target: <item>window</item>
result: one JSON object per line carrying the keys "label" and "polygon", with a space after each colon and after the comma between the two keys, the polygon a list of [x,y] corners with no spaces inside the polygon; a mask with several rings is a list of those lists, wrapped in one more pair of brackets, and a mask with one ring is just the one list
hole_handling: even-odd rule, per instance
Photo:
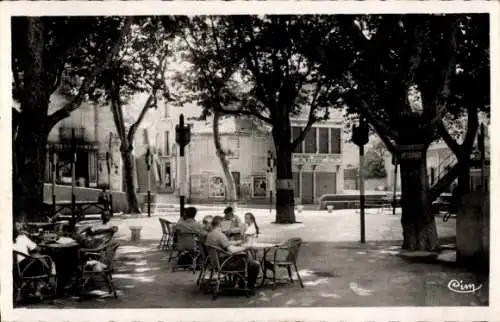
{"label": "window", "polygon": [[316,145],[316,128],[311,128],[308,132],[304,140],[305,146],[304,152],[307,153],[315,153],[317,152]]}
{"label": "window", "polygon": [[[292,140],[294,140],[299,136],[301,132],[301,128],[299,127],[292,127]],[[294,153],[302,153],[303,151],[302,146],[302,142],[298,144],[294,151]]]}
{"label": "window", "polygon": [[318,128],[319,134],[319,153],[329,154],[329,132],[328,128]]}
{"label": "window", "polygon": [[331,149],[330,153],[333,154],[340,154],[341,152],[341,129],[339,128],[331,128]]}

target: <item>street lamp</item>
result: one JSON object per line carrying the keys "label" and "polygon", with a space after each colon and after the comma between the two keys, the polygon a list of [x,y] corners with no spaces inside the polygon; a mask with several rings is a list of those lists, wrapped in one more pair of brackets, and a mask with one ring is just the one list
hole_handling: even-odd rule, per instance
{"label": "street lamp", "polygon": [[181,219],[184,215],[185,197],[187,191],[186,182],[186,169],[185,150],[185,146],[189,144],[190,140],[190,127],[184,123],[184,117],[182,113],[179,117],[179,124],[175,127],[176,135],[176,141],[179,146],[180,150],[179,157],[179,170],[178,174],[179,182],[180,211]]}
{"label": "street lamp", "polygon": [[151,158],[152,159],[150,148],[148,145],[145,159],[147,168],[147,197],[148,217],[152,216],[151,215],[151,198],[150,179]]}
{"label": "street lamp", "polygon": [[272,212],[273,199],[274,183],[274,179],[273,172],[275,164],[276,159],[272,151],[268,149],[267,167],[268,165],[267,173],[268,171],[268,177],[269,185],[268,183],[270,194],[270,207],[269,211],[271,215]]}
{"label": "street lamp", "polygon": [[361,243],[365,243],[365,208],[364,175],[364,147],[368,142],[369,138],[369,134],[368,127],[364,119],[361,118],[358,126],[354,125],[352,131],[352,142],[359,146],[359,170],[360,192],[360,239]]}

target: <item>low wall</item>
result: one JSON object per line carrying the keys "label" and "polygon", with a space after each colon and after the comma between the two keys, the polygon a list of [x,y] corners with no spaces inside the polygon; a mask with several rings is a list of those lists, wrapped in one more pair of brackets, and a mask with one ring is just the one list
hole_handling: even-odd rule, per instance
{"label": "low wall", "polygon": [[456,221],[456,238],[457,262],[475,269],[483,271],[487,271],[489,267],[489,259],[490,249],[489,245],[490,235],[490,222],[489,199],[489,194],[482,192],[474,192],[462,197],[462,203]]}
{"label": "low wall", "polygon": [[[76,200],[89,201],[97,201],[98,197],[102,190],[98,189],[79,187],[75,187],[75,192]],[[128,208],[128,205],[125,192],[116,191],[112,191],[113,207],[113,212],[127,212]],[[60,185],[56,185],[55,190],[56,200],[71,200],[71,186]],[[52,197],[52,188],[51,184],[44,184],[44,201],[51,203]],[[138,193],[137,197],[142,210],[145,211],[146,209],[145,205],[147,198],[145,193]],[[85,213],[95,213],[96,209],[91,208]],[[152,202],[154,202],[156,196],[152,195]]]}

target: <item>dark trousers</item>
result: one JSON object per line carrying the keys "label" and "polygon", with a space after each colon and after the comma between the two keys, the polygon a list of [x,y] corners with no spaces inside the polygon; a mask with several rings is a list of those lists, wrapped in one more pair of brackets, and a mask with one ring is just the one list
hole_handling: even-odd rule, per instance
{"label": "dark trousers", "polygon": [[[248,277],[247,281],[249,289],[253,289],[255,286],[256,281],[260,270],[260,265],[257,261],[253,260],[248,260]],[[235,257],[235,258],[224,265],[223,269],[234,270],[244,270],[245,260],[242,258]]]}

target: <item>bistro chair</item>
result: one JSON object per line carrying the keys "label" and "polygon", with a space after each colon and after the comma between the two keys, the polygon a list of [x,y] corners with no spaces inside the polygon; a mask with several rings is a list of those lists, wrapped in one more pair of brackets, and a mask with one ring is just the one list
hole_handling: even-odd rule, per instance
{"label": "bistro chair", "polygon": [[82,293],[90,280],[94,280],[98,277],[103,278],[107,284],[110,293],[112,293],[116,299],[117,297],[117,293],[113,282],[112,275],[114,268],[113,263],[116,252],[120,244],[114,240],[95,249],[80,249],[81,273],[80,290]]}
{"label": "bistro chair", "polygon": [[[208,249],[206,245],[201,243],[199,245],[200,256],[199,254],[200,264],[200,272],[197,281],[197,285],[199,285],[200,289],[202,288],[203,284],[207,281],[206,278],[206,272],[211,271],[210,268],[210,262],[208,254]],[[211,276],[210,279],[212,278]]]}
{"label": "bistro chair", "polygon": [[[33,290],[36,289],[40,282],[44,282],[48,287],[49,297],[55,297],[57,290],[57,276],[52,272],[53,262],[51,257],[46,255],[42,255],[35,257],[33,257],[13,250],[13,280],[14,302],[16,303],[21,301],[26,294],[28,297],[33,295]],[[24,256],[23,261],[27,261],[26,264],[21,267],[18,261],[18,255]],[[36,269],[36,267],[41,268],[39,273],[34,276],[30,270]]]}
{"label": "bistro chair", "polygon": [[[172,271],[175,271],[180,268],[183,269],[191,269],[195,275],[196,270],[199,265],[200,257],[200,249],[196,233],[183,232],[176,230],[174,234],[176,235],[176,241],[174,245],[174,248],[170,255],[169,261],[173,258],[177,258],[177,263],[173,264]],[[190,262],[182,263],[179,262],[184,258]],[[175,255],[171,255],[175,252]]]}
{"label": "bistro chair", "polygon": [[[226,290],[235,290],[244,291],[247,297],[251,296],[251,291],[248,287],[248,261],[247,254],[243,252],[242,253],[232,254],[214,246],[206,245],[208,253],[207,254],[208,258],[206,271],[210,271],[210,276],[208,281],[204,281],[209,285],[214,283],[213,300],[217,298],[220,292],[221,287]],[[239,281],[243,282],[242,287],[239,287]],[[234,266],[242,267],[239,269],[234,269]]]}
{"label": "bistro chair", "polygon": [[273,274],[273,278],[272,279],[273,283],[276,283],[276,277],[278,268],[286,268],[287,270],[290,282],[293,283],[294,281],[292,275],[292,266],[294,268],[301,287],[304,288],[304,286],[298,270],[296,262],[298,257],[299,252],[302,244],[301,238],[292,238],[272,249],[274,250],[266,255],[272,255],[270,259],[268,256],[264,259],[264,265],[263,269],[271,270]]}
{"label": "bistro chair", "polygon": [[159,221],[162,229],[162,235],[158,248],[162,250],[167,250],[172,249],[173,245],[174,234],[173,233],[173,223],[165,219],[159,217]]}

